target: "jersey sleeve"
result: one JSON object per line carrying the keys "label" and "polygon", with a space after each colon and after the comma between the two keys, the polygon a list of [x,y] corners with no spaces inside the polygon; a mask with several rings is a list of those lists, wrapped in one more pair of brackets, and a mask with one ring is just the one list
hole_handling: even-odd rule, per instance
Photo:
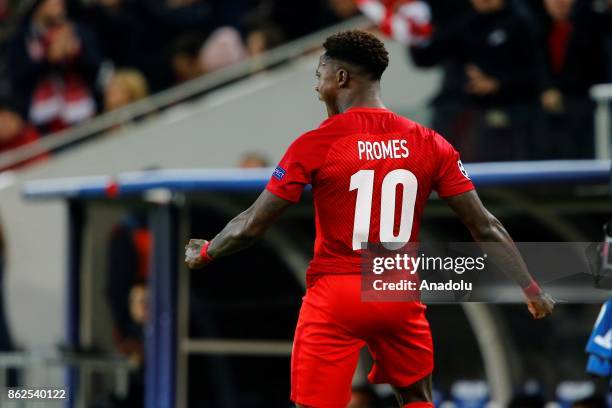
{"label": "jersey sleeve", "polygon": [[439,162],[438,172],[435,179],[434,188],[441,198],[445,198],[461,194],[471,190],[475,189],[473,184],[460,159],[460,155],[448,141],[438,134],[434,132],[434,141],[438,153],[437,158]]}
{"label": "jersey sleeve", "polygon": [[300,200],[302,192],[307,185],[312,183],[312,178],[313,172],[317,169],[321,162],[321,153],[318,145],[311,140],[303,135],[292,143],[275,169],[266,187],[267,190],[279,197],[291,202],[297,203]]}

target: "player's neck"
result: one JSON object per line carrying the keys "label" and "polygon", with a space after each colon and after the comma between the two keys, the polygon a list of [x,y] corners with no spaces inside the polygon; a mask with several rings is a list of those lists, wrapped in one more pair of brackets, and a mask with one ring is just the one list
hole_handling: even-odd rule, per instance
{"label": "player's neck", "polygon": [[358,93],[349,93],[338,98],[337,105],[336,106],[338,113],[342,113],[351,108],[359,107],[370,108],[385,108],[385,107],[380,97],[380,92],[376,89],[369,89],[364,92]]}

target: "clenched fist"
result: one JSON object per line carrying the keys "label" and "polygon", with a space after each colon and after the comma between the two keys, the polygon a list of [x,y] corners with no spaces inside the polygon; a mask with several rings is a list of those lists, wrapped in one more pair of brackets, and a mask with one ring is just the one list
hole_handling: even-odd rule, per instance
{"label": "clenched fist", "polygon": [[207,255],[203,256],[202,251],[203,248],[208,245],[208,241],[201,239],[190,239],[188,243],[185,247],[185,263],[189,269],[198,269],[202,268],[211,262],[213,260]]}
{"label": "clenched fist", "polygon": [[555,302],[553,298],[549,295],[542,291],[539,295],[527,298],[527,304],[528,308],[534,319],[541,319],[546,317],[552,314],[554,307]]}

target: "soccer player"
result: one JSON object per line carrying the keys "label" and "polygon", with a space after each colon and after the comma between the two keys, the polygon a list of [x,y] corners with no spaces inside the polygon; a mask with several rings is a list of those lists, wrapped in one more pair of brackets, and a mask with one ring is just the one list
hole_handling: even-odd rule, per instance
{"label": "soccer player", "polygon": [[200,268],[215,260],[244,249],[254,243],[287,208],[298,201],[305,186],[311,183],[316,213],[316,235],[314,255],[307,272],[307,290],[303,301],[295,334],[291,365],[291,399],[301,408],[345,408],[350,399],[351,383],[361,347],[367,344],[375,362],[368,378],[372,383],[388,383],[394,387],[400,406],[412,408],[432,407],[431,376],[433,365],[432,341],[424,306],[419,302],[361,302],[360,254],[362,242],[416,242],[423,209],[432,189],[445,199],[471,233],[476,242],[497,242],[504,249],[506,270],[524,290],[529,310],[536,320],[552,313],[554,302],[538,286],[529,273],[511,238],[498,220],[484,208],[453,147],[435,132],[385,109],[380,96],[380,79],[388,64],[388,54],[382,42],[372,35],[361,31],[346,31],[330,36],[325,42],[316,73],[318,83],[315,89],[327,108],[329,117],[315,130],[305,133],[293,142],[276,168],[266,188],[252,206],[235,218],[212,240],[191,239],[186,246],[186,263],[190,269]]}

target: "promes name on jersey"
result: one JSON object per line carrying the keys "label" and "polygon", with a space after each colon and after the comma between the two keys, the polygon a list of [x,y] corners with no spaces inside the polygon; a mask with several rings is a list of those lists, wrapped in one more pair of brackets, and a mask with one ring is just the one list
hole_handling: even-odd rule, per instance
{"label": "promes name on jersey", "polygon": [[380,141],[358,141],[357,144],[358,155],[360,160],[376,160],[393,158],[391,159],[407,158],[409,155],[409,151],[407,147],[407,141],[400,139],[390,139],[392,140]]}

